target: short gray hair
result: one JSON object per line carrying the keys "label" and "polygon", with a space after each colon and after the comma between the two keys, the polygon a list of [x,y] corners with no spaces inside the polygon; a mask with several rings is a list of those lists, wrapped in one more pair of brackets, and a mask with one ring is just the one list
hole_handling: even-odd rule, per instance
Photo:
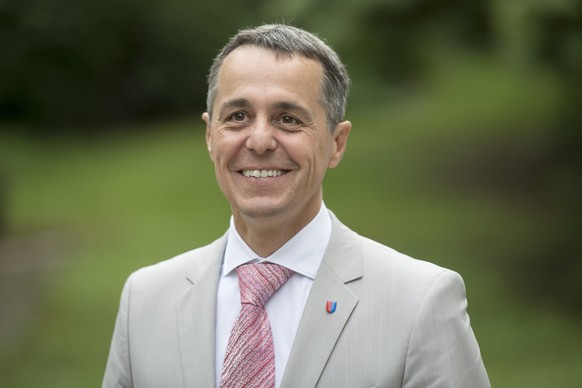
{"label": "short gray hair", "polygon": [[212,115],[212,107],[218,91],[218,80],[220,71],[225,58],[238,47],[245,45],[252,45],[272,50],[278,55],[284,55],[290,57],[296,54],[318,61],[323,67],[322,83],[320,93],[321,104],[326,113],[328,125],[332,131],[339,122],[343,121],[350,81],[346,68],[335,51],[328,46],[325,42],[313,34],[301,29],[287,25],[271,24],[242,30],[232,37],[215,58],[208,74],[207,112]]}

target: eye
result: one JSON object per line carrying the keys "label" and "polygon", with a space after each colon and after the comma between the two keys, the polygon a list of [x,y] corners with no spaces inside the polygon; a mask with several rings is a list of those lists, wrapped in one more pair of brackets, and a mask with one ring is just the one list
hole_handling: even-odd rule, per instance
{"label": "eye", "polygon": [[244,111],[236,111],[229,114],[224,118],[223,123],[228,126],[234,128],[241,128],[245,126],[252,121],[252,120],[248,113]]}
{"label": "eye", "polygon": [[302,126],[303,125],[301,121],[296,118],[295,116],[288,114],[281,114],[275,122],[284,129],[287,130],[294,130]]}
{"label": "eye", "polygon": [[243,112],[235,112],[230,116],[230,120],[237,121],[243,121],[246,119],[247,115]]}
{"label": "eye", "polygon": [[294,117],[290,115],[284,115],[280,118],[280,122],[284,124],[291,125],[299,124],[299,121]]}

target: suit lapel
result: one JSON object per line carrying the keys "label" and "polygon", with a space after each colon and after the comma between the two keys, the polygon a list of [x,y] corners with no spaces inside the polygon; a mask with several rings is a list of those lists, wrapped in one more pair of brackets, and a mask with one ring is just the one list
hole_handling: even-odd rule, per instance
{"label": "suit lapel", "polygon": [[[332,232],[329,244],[309,295],[282,379],[281,387],[311,387],[315,386],[342,331],[357,303],[358,298],[345,283],[361,278],[363,272],[361,246],[357,239],[357,235],[339,222],[335,216],[330,212],[332,219]],[[326,310],[326,301],[333,301],[337,303],[336,311],[330,314]]]}
{"label": "suit lapel", "polygon": [[187,387],[215,386],[215,329],[217,285],[221,267],[226,238],[222,237],[208,247],[209,251],[201,254],[185,280],[192,284],[177,299],[177,327],[179,336],[184,384]]}

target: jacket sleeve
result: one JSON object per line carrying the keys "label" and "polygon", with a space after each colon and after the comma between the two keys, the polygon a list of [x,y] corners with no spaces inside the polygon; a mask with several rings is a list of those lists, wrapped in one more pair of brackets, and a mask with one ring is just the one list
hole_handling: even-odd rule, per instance
{"label": "jacket sleeve", "polygon": [[489,380],[481,358],[479,347],[470,325],[469,317],[466,311],[467,303],[464,284],[462,279],[457,273],[447,270],[440,274],[433,283],[426,294],[419,308],[413,326],[408,349],[403,383],[403,387],[409,388],[432,387],[463,388],[467,387],[476,388],[490,388]]}
{"label": "jacket sleeve", "polygon": [[129,334],[128,330],[131,278],[126,281],[122,294],[119,309],[116,321],[112,340],[104,378],[102,385],[103,388],[128,388],[133,387],[129,349]]}

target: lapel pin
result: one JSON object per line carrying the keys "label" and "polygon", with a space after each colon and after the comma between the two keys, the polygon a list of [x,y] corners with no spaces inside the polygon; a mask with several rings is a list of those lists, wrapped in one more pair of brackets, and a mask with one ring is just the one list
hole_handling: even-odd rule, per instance
{"label": "lapel pin", "polygon": [[329,314],[333,314],[336,311],[337,303],[336,301],[327,301],[326,304],[326,310]]}

